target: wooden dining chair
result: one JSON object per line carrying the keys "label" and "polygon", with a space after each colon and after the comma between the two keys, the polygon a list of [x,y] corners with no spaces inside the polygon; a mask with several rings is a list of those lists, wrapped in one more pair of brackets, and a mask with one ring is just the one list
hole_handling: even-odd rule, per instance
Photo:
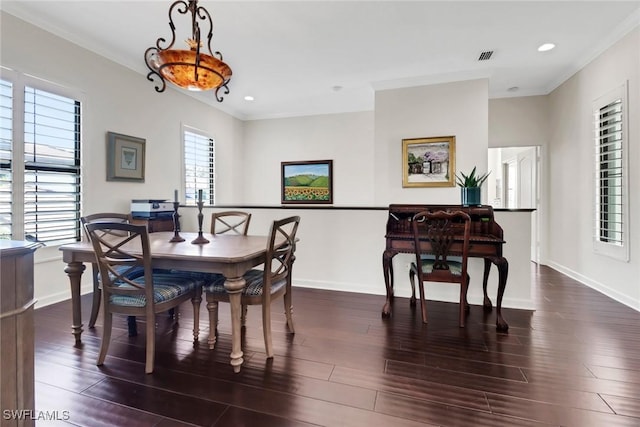
{"label": "wooden dining chair", "polygon": [[[95,325],[98,315],[102,298],[100,284],[100,280],[99,269],[97,263],[92,263],[92,276],[93,284],[92,307],[88,327],[92,329]],[[95,214],[87,215],[80,218],[83,230],[88,241],[90,240],[88,233],[85,228],[86,224],[96,222],[105,222],[130,223],[130,218],[129,214],[117,213],[97,213]],[[129,335],[135,334],[135,318],[129,320]],[[141,269],[129,271],[130,276],[129,278],[133,279],[143,274]],[[131,331],[132,322],[133,322],[134,330]]]}
{"label": "wooden dining chair", "polygon": [[[262,314],[263,332],[267,357],[272,358],[274,354],[272,345],[271,322],[271,301],[283,296],[288,329],[291,333],[295,333],[292,315],[292,282],[291,269],[295,259],[296,235],[300,220],[300,216],[293,216],[288,218],[273,221],[270,231],[266,251],[265,262],[262,269],[251,269],[243,277],[246,283],[241,296],[241,303],[243,307],[250,305],[262,305]],[[218,302],[229,302],[229,296],[224,287],[224,275],[204,286],[210,323],[209,348],[213,350],[216,340],[215,332],[218,318]]]}
{"label": "wooden dining chair", "polygon": [[229,233],[241,235],[247,235],[251,218],[251,214],[243,211],[223,211],[221,212],[213,212],[211,218],[211,234],[220,234]]}
{"label": "wooden dining chair", "polygon": [[462,211],[449,212],[445,211],[422,211],[412,217],[412,228],[415,251],[415,260],[410,267],[409,276],[412,288],[415,288],[415,281],[416,275],[418,281],[422,319],[423,323],[427,323],[427,314],[425,298],[424,282],[441,282],[456,283],[460,285],[459,309],[459,326],[464,328],[466,313],[469,308],[467,301],[467,294],[469,279],[467,268],[470,232],[470,216]]}
{"label": "wooden dining chair", "polygon": [[[152,373],[154,368],[156,314],[178,306],[186,300],[191,299],[194,312],[194,326],[193,331],[194,341],[198,339],[199,325],[199,310],[202,292],[201,285],[197,280],[181,275],[175,275],[168,272],[153,272],[148,234],[146,225],[135,225],[118,222],[94,222],[84,225],[92,243],[100,273],[103,304],[103,335],[97,365],[103,365],[111,339],[112,319],[114,313],[132,316],[146,316],[146,350],[145,373]],[[132,279],[130,273],[141,268],[144,273]],[[177,323],[177,314],[173,319]]]}

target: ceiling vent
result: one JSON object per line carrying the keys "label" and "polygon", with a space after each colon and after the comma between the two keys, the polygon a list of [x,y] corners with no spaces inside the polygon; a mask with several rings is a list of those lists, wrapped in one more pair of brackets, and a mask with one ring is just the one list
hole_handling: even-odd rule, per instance
{"label": "ceiling vent", "polygon": [[479,55],[478,60],[479,61],[484,61],[489,60],[494,52],[495,51],[484,51]]}

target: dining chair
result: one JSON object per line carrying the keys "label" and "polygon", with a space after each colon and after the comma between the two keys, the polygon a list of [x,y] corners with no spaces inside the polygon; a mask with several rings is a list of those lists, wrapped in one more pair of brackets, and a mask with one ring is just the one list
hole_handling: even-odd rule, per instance
{"label": "dining chair", "polygon": [[415,261],[410,265],[409,277],[413,290],[415,286],[416,275],[418,281],[422,319],[423,323],[427,323],[427,314],[425,298],[424,282],[441,282],[456,283],[460,285],[459,308],[459,326],[464,328],[466,314],[469,309],[467,294],[469,279],[467,270],[470,230],[470,216],[462,211],[449,212],[445,211],[423,211],[414,215],[411,221],[415,252]]}
{"label": "dining chair", "polygon": [[[246,283],[241,296],[241,303],[244,311],[247,305],[262,305],[262,314],[263,332],[267,357],[272,358],[274,354],[272,342],[271,323],[271,302],[282,296],[284,300],[285,314],[288,328],[291,333],[295,333],[292,315],[292,266],[295,259],[296,235],[300,220],[300,216],[294,216],[287,218],[273,221],[270,229],[263,268],[249,270],[243,277]],[[215,334],[218,318],[218,302],[229,302],[229,296],[224,287],[225,276],[220,276],[215,280],[203,286],[206,298],[210,324],[210,332],[208,342],[209,348],[213,350],[216,340]]]}
{"label": "dining chair", "polygon": [[[92,274],[93,286],[92,305],[88,328],[94,328],[99,313],[102,296],[100,285],[100,280],[99,269],[97,263],[92,263]],[[105,222],[130,223],[130,218],[129,214],[117,213],[94,213],[96,214],[87,215],[80,218],[82,227],[86,237],[90,241],[88,233],[85,228],[86,224],[96,222]],[[135,318],[128,319],[129,327],[129,335],[135,335]],[[145,273],[140,269],[136,269],[129,272],[129,278],[133,279]],[[131,329],[133,326],[133,332]]]}
{"label": "dining chair", "polygon": [[[97,362],[98,367],[104,363],[110,342],[112,327],[112,318],[114,313],[132,316],[146,316],[146,350],[145,373],[150,374],[154,369],[156,314],[178,306],[186,300],[191,299],[193,306],[194,325],[193,330],[194,341],[198,340],[199,324],[199,310],[202,292],[201,285],[197,280],[181,275],[175,275],[168,272],[153,272],[152,267],[148,231],[145,225],[136,225],[119,222],[92,222],[85,225],[95,253],[101,279],[103,306],[103,332],[101,345]],[[140,276],[131,279],[130,273],[141,269],[144,273]],[[173,320],[177,322],[177,314]]]}
{"label": "dining chair", "polygon": [[251,213],[240,211],[224,211],[220,212],[213,212],[211,218],[211,234],[217,234],[232,233],[242,235],[247,235],[248,230],[251,217]]}

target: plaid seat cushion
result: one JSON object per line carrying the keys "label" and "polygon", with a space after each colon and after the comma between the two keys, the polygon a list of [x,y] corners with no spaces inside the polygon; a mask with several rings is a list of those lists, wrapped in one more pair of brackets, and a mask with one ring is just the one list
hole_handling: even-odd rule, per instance
{"label": "plaid seat cushion", "polygon": [[[462,274],[462,263],[454,260],[448,259],[447,262],[450,271],[452,275],[459,276]],[[422,264],[422,272],[429,275],[433,270],[433,266],[436,260],[429,258],[421,258]],[[416,264],[412,262],[412,268],[415,268]]]}
{"label": "plaid seat cushion", "polygon": [[[243,277],[247,283],[243,291],[243,295],[252,296],[259,296],[263,294],[263,282],[264,274],[262,270],[253,270],[249,270]],[[214,294],[222,294],[227,292],[224,287],[225,277],[222,275],[215,275],[218,277],[213,277],[212,281],[202,287],[206,292]],[[271,293],[274,293],[286,285],[286,280],[281,280],[271,284]]]}
{"label": "plaid seat cushion", "polygon": [[[197,280],[183,276],[166,273],[153,273],[154,291],[154,303],[159,303],[170,300],[179,296],[193,291],[199,284]],[[130,296],[126,295],[111,295],[110,302],[115,305],[135,307],[143,307],[146,303],[146,297],[143,295]],[[144,286],[144,275],[133,279],[134,282]],[[130,285],[122,284],[123,287]]]}

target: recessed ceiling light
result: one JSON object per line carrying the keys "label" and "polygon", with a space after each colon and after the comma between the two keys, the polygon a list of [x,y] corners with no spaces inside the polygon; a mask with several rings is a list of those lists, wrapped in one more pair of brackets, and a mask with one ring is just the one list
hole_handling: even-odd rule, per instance
{"label": "recessed ceiling light", "polygon": [[555,49],[555,44],[551,43],[544,43],[538,47],[538,51],[541,52],[552,50],[554,47]]}
{"label": "recessed ceiling light", "polygon": [[244,97],[244,100],[247,101],[254,101],[255,98],[252,96],[248,95]]}

